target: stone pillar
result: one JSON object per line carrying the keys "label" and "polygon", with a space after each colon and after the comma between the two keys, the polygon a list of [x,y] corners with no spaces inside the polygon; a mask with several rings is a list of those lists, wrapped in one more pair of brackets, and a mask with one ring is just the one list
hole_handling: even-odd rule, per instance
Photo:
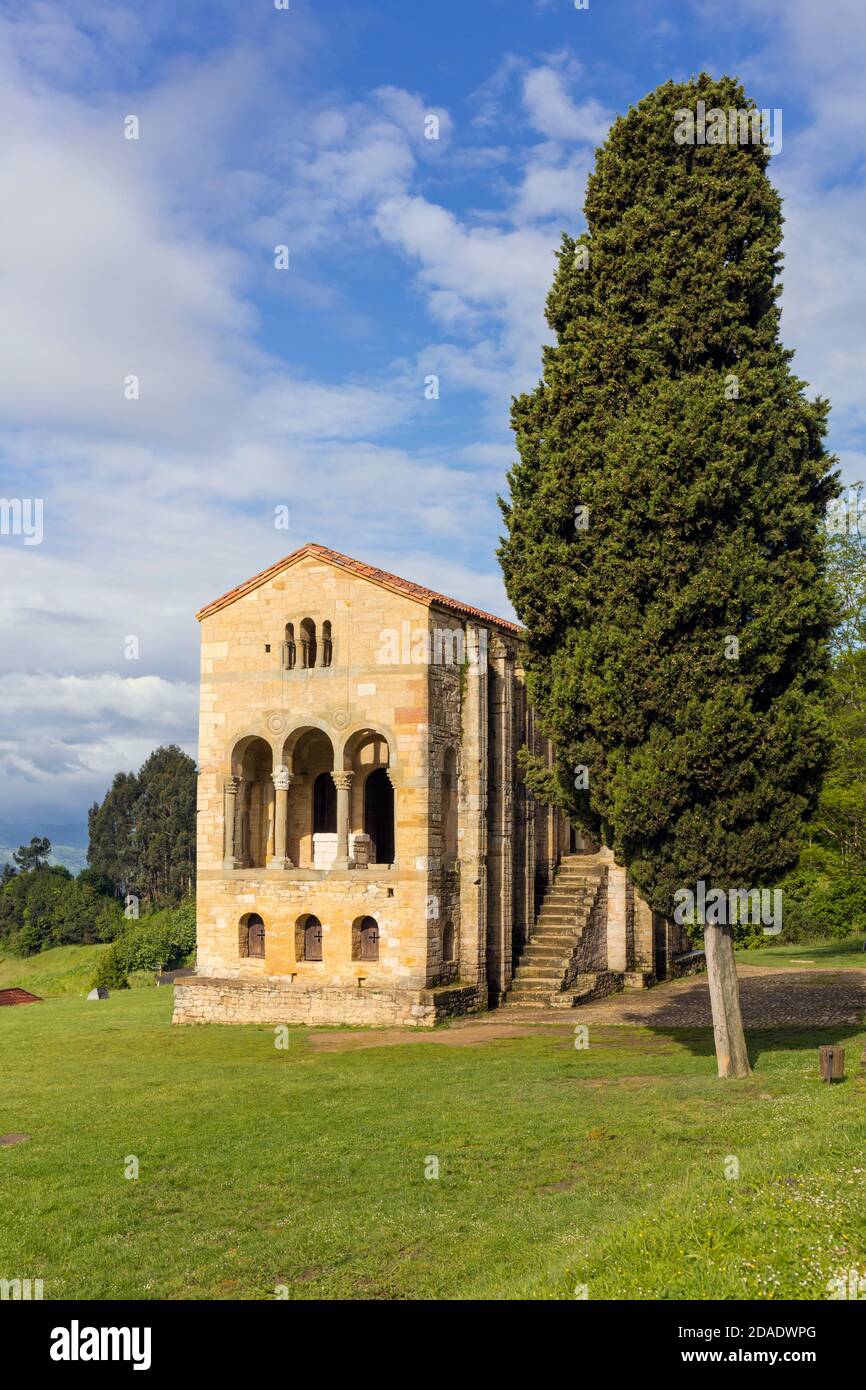
{"label": "stone pillar", "polygon": [[468,624],[466,634],[467,668],[461,708],[462,748],[459,799],[460,847],[460,919],[461,927],[460,968],[469,983],[478,984],[486,995],[487,881],[488,699],[487,631]]}
{"label": "stone pillar", "polygon": [[276,769],[272,775],[275,799],[273,856],[268,861],[268,868],[284,869],[293,867],[286,853],[287,829],[288,793],[292,778],[287,768],[282,766]]}
{"label": "stone pillar", "polygon": [[[535,896],[536,864],[537,855],[536,834],[537,811],[535,801],[525,788],[525,811],[526,817],[525,840],[524,911],[525,931],[525,942],[530,939],[534,929],[536,912]],[[527,691],[526,695],[525,738],[526,744],[531,753],[536,751],[535,712],[529,701]]]}
{"label": "stone pillar", "polygon": [[634,898],[634,969],[638,971],[652,972],[654,968],[653,949],[653,911],[635,889]]}
{"label": "stone pillar", "polygon": [[349,865],[349,820],[350,792],[354,776],[353,771],[341,771],[331,773],[337,792],[336,818],[337,822],[337,852],[333,864],[334,868],[348,869]]}
{"label": "stone pillar", "polygon": [[513,653],[501,637],[496,636],[492,642],[490,679],[492,687],[489,761],[490,765],[488,837],[488,921],[487,972],[490,1003],[495,1003],[509,987],[512,973],[513,801],[513,742],[514,676]]}
{"label": "stone pillar", "polygon": [[608,955],[607,970],[614,972],[623,972],[627,970],[627,933],[628,895],[627,872],[625,868],[616,864],[612,851],[605,846],[599,852],[599,859],[608,866],[607,913],[607,947]]}
{"label": "stone pillar", "polygon": [[224,788],[224,841],[223,868],[230,870],[240,867],[239,860],[236,856],[235,835],[237,800],[241,779],[236,776],[230,776],[225,779]]}

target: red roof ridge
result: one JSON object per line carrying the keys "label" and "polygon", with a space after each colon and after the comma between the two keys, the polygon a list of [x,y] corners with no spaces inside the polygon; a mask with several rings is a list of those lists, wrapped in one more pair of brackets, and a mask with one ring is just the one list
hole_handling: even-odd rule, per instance
{"label": "red roof ridge", "polygon": [[394,591],[404,593],[429,607],[442,607],[463,615],[476,618],[516,634],[522,634],[523,629],[516,623],[496,616],[381,569],[357,560],[324,546],[311,542],[300,547],[269,567],[200,609],[196,615],[199,621],[250,592],[282,570],[307,555],[313,555],[347,571]]}

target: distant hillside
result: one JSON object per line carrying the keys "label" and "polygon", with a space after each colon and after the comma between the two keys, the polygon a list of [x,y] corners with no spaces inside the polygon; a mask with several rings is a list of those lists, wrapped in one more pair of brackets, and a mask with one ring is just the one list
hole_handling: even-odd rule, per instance
{"label": "distant hillside", "polygon": [[[77,846],[57,844],[52,846],[52,851],[49,857],[49,862],[63,865],[73,873],[77,873],[86,866],[86,848]],[[13,862],[12,857],[18,846],[0,846],[0,865],[7,862]]]}
{"label": "distant hillside", "polygon": [[100,955],[109,948],[104,944],[90,945],[69,945],[52,948],[27,958],[23,958],[0,954],[0,989],[17,987],[27,989],[41,997],[73,993],[84,994],[91,988],[93,975]]}

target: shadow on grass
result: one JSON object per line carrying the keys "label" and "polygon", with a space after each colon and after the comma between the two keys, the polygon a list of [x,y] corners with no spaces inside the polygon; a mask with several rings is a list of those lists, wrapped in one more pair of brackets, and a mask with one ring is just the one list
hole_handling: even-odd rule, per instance
{"label": "shadow on grass", "polygon": [[[783,1027],[745,1030],[750,1065],[755,1069],[764,1053],[811,1052],[814,1056],[815,1073],[819,1075],[819,1060],[818,1051],[821,1046],[845,1046],[846,1040],[863,1039],[866,1035],[866,1023],[820,1027]],[[646,1029],[655,1036],[666,1038],[683,1046],[693,1055],[703,1057],[716,1055],[712,1028],[664,1028],[656,1026]],[[847,1050],[845,1060],[845,1080],[851,1079],[861,1066],[859,1048]]]}

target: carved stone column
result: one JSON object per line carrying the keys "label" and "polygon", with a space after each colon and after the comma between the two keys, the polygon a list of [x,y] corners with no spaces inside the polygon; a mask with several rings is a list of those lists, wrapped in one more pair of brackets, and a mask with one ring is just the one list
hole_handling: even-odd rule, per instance
{"label": "carved stone column", "polygon": [[266,859],[267,864],[274,858],[275,850],[275,792],[272,779],[266,784],[265,811],[267,834]]}
{"label": "carved stone column", "polygon": [[608,865],[607,931],[607,969],[612,972],[623,972],[627,970],[627,914],[628,910],[627,873],[625,868],[616,864],[612,851],[604,845],[599,852],[598,858]]}
{"label": "carved stone column", "polygon": [[235,839],[235,828],[238,792],[242,780],[236,776],[229,776],[225,778],[224,789],[224,844],[223,869],[230,870],[240,867],[239,861],[236,856]]}
{"label": "carved stone column", "polygon": [[354,776],[353,771],[334,771],[331,775],[336,788],[337,796],[336,816],[337,826],[337,852],[332,867],[345,869],[349,868],[349,824],[350,792]]}
{"label": "carved stone column", "polygon": [[282,766],[273,771],[272,778],[275,794],[274,837],[274,853],[268,864],[269,868],[282,869],[294,867],[286,854],[287,836],[288,794],[292,776],[286,767]]}

